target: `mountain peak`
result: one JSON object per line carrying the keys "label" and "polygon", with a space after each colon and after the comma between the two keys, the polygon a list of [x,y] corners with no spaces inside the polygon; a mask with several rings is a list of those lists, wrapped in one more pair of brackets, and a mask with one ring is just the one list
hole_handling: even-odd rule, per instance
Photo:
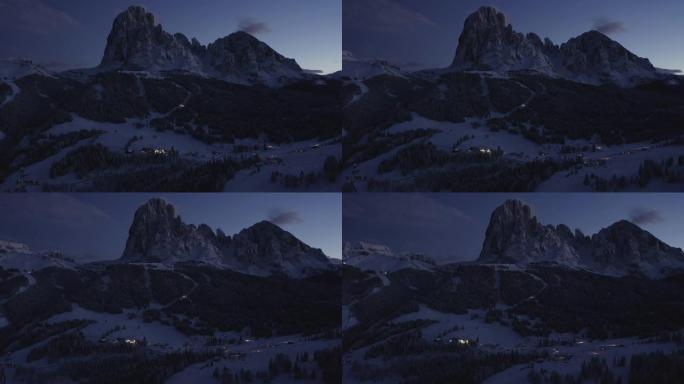
{"label": "mountain peak", "polygon": [[252,228],[261,228],[272,229],[283,230],[281,227],[268,220],[263,220],[253,225]]}
{"label": "mountain peak", "polygon": [[508,200],[495,210],[492,215],[492,221],[513,221],[519,223],[527,223],[532,221],[536,223],[536,219],[532,212],[532,208],[519,200]]}
{"label": "mountain peak", "polygon": [[465,24],[466,28],[480,27],[484,26],[507,27],[509,23],[508,22],[505,14],[501,12],[496,8],[492,6],[482,6],[468,17]]}
{"label": "mountain peak", "polygon": [[592,30],[585,32],[578,36],[578,38],[585,39],[598,39],[608,41],[613,41],[612,39],[603,33],[599,31],[595,30]]}
{"label": "mountain peak", "polygon": [[145,7],[141,5],[130,5],[126,10],[122,12],[118,15],[117,19],[128,17],[142,20],[146,22],[153,21],[153,25],[155,18],[153,14],[147,11]]}
{"label": "mountain peak", "polygon": [[244,234],[248,233],[253,234],[258,234],[258,236],[262,236],[266,235],[271,236],[280,236],[291,235],[291,234],[279,226],[267,220],[263,220],[241,231]]}
{"label": "mountain peak", "polygon": [[258,39],[251,34],[245,31],[239,30],[234,32],[227,36],[228,38],[237,39],[242,39],[255,41],[259,41]]}
{"label": "mountain peak", "polygon": [[168,215],[173,217],[177,216],[175,206],[169,203],[165,200],[161,198],[153,198],[138,208],[138,212],[147,212],[155,214]]}

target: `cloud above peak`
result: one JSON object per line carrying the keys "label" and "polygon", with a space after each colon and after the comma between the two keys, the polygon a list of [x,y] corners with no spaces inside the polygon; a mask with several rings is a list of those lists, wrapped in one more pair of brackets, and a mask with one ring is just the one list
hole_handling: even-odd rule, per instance
{"label": "cloud above peak", "polygon": [[607,35],[611,35],[627,31],[624,25],[621,21],[617,21],[611,20],[605,17],[602,17],[594,20],[593,29]]}
{"label": "cloud above peak", "polygon": [[268,220],[274,224],[279,225],[284,225],[301,223],[304,221],[296,211],[291,211],[274,210],[270,212]]}
{"label": "cloud above peak", "polygon": [[249,18],[247,18],[240,21],[238,26],[239,30],[246,32],[253,35],[257,35],[261,34],[270,33],[271,31],[270,27],[264,22],[259,21]]}
{"label": "cloud above peak", "polygon": [[650,209],[636,208],[631,211],[630,216],[630,221],[638,225],[643,225],[656,223],[663,222],[664,220],[660,213],[656,210]]}

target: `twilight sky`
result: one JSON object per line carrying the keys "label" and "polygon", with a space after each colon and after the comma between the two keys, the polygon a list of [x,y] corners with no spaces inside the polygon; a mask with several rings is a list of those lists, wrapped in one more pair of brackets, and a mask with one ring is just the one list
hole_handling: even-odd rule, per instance
{"label": "twilight sky", "polygon": [[420,0],[343,0],[343,48],[354,53],[357,57],[371,57],[384,58],[410,69],[447,67],[453,59],[466,17],[484,5],[492,5],[504,12],[516,31],[524,33],[535,32],[543,38],[548,36],[556,45],[565,42],[570,38],[592,29],[601,30],[639,56],[649,58],[656,67],[671,69],[684,69],[684,1],[680,0],[583,0],[561,1],[537,0]]}
{"label": "twilight sky", "polygon": [[60,69],[90,67],[96,66],[100,62],[114,17],[131,5],[142,5],[154,15],[168,33],[183,33],[189,38],[195,37],[205,45],[240,29],[248,31],[283,55],[293,58],[305,69],[321,70],[327,73],[341,70],[341,0],[205,0],[199,1],[171,0],[0,0],[0,58],[13,57],[23,57]]}
{"label": "twilight sky", "polygon": [[509,199],[519,199],[530,205],[542,224],[566,224],[572,229],[579,228],[588,236],[622,219],[627,219],[637,224],[671,246],[684,248],[684,195],[643,193],[639,194],[565,194],[561,193],[541,194],[503,194],[348,194],[343,197],[343,241],[367,241],[388,245],[396,251],[409,251],[427,254],[444,261],[471,261],[478,258],[492,211]]}
{"label": "twilight sky", "polygon": [[285,193],[215,194],[54,194],[0,194],[0,239],[25,243],[37,250],[56,250],[83,259],[94,260],[117,259],[122,254],[135,210],[151,198],[160,197],[174,205],[184,222],[191,224],[207,224],[215,230],[219,227],[229,236],[262,220],[270,220],[290,232],[309,245],[323,250],[327,256],[341,258],[341,196],[337,194],[289,194]]}

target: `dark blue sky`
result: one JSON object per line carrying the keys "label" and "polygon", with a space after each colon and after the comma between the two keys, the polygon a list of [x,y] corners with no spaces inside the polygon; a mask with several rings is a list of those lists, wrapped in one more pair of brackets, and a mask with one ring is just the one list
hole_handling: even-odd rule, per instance
{"label": "dark blue sky", "polygon": [[183,220],[190,224],[207,224],[214,229],[220,228],[229,236],[262,220],[271,220],[309,245],[322,249],[330,257],[341,258],[341,196],[337,194],[288,194],[284,193],[216,194],[99,194],[0,194],[0,239],[26,243],[36,250],[55,250],[78,256],[87,256],[91,259],[113,259],[121,257],[135,210],[151,198],[160,197],[175,205]]}
{"label": "dark blue sky", "polygon": [[199,1],[171,0],[0,0],[0,57],[25,57],[41,63],[56,63],[71,67],[91,67],[99,64],[113,20],[116,15],[131,5],[143,5],[149,11],[153,12],[166,31],[172,33],[181,32],[190,38],[195,37],[204,45],[246,26],[257,37],[285,56],[295,58],[303,68],[332,72],[341,69],[341,0],[203,0]]}
{"label": "dark blue sky", "polygon": [[557,45],[588,30],[599,28],[639,56],[648,57],[656,67],[671,69],[684,69],[684,0],[583,0],[561,1],[537,0],[458,0],[343,0],[343,47],[360,57],[376,57],[388,59],[402,65],[411,64],[420,67],[447,67],[453,59],[466,17],[483,5],[493,5],[505,13],[516,31],[525,33],[534,32],[543,37],[550,37]]}
{"label": "dark blue sky", "polygon": [[409,251],[425,253],[444,260],[467,261],[476,259],[479,255],[489,220],[494,209],[509,199],[517,198],[530,205],[542,224],[567,224],[571,229],[579,228],[588,236],[622,219],[631,220],[672,246],[684,248],[684,195],[647,193],[635,194],[576,194],[371,194],[345,195],[343,199],[343,241],[368,241],[388,245],[396,251]]}

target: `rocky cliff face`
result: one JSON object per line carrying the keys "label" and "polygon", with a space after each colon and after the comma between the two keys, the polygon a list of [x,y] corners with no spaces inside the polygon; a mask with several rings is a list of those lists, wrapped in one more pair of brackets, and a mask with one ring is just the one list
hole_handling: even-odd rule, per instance
{"label": "rocky cliff face", "polygon": [[261,78],[282,76],[296,78],[302,74],[302,70],[295,60],[284,57],[264,43],[245,32],[237,32],[218,40],[208,46],[205,52],[201,53],[208,66],[221,74],[227,74],[231,76],[242,76],[256,80]]}
{"label": "rocky cliff face", "polygon": [[160,199],[154,199],[139,208],[135,214],[125,249],[121,261],[140,263],[163,263],[170,264],[182,262],[202,263],[254,275],[269,275],[275,273],[282,273],[292,277],[301,277],[323,270],[329,269],[331,265],[321,250],[310,247],[279,227],[269,222],[261,222],[231,237],[226,235],[219,230],[215,232],[207,225],[194,226],[183,223],[173,206]]}
{"label": "rocky cliff face", "polygon": [[514,31],[512,26],[508,22],[504,14],[491,7],[482,7],[466,19],[463,31],[459,39],[459,45],[452,67],[469,70],[499,70],[508,71],[513,70],[532,69],[547,73],[553,73],[553,68],[548,53],[552,46],[549,42],[545,45],[537,35],[532,34],[524,35]]}
{"label": "rocky cliff face", "polygon": [[575,237],[568,227],[561,225],[557,227],[543,225],[538,222],[530,207],[517,200],[507,201],[507,202],[493,212],[479,260],[486,263],[513,263],[513,264],[534,262],[557,261],[569,264],[576,265],[580,263],[580,256],[575,246]]}
{"label": "rocky cliff face", "polygon": [[204,226],[197,227],[183,223],[173,206],[160,199],[152,199],[136,211],[122,259],[128,262],[199,262],[217,265],[222,265],[220,245],[210,228]]}
{"label": "rocky cliff face", "polygon": [[303,76],[303,71],[293,59],[285,58],[267,45],[245,32],[237,32],[216,41],[208,46],[204,46],[195,39],[190,40],[184,35],[179,33],[172,35],[164,31],[161,25],[157,24],[154,16],[141,7],[131,7],[116,18],[107,41],[107,46],[100,67],[107,69],[116,69],[157,72],[164,71],[186,71],[201,75],[215,77],[238,82],[249,83],[260,82],[272,84],[287,78],[297,78]]}
{"label": "rocky cliff face", "polygon": [[658,78],[658,73],[648,60],[635,55],[618,43],[598,31],[590,31],[570,40],[560,46],[555,45],[548,39],[542,40],[538,35],[531,33],[524,35],[515,31],[508,22],[505,15],[492,7],[482,7],[466,19],[452,67],[459,70],[488,70],[499,71],[530,70],[553,76],[591,84],[613,83],[622,86],[631,86],[644,80]]}
{"label": "rocky cliff face", "polygon": [[161,25],[157,24],[154,15],[147,12],[143,7],[131,7],[115,18],[111,31],[107,40],[107,44],[101,64],[102,67],[132,70],[148,70],[152,71],[182,69],[193,71],[200,71],[202,66],[199,58],[193,51],[193,47],[186,37],[181,34],[172,35],[164,31]]}
{"label": "rocky cliff face", "polygon": [[641,274],[651,277],[659,277],[676,270],[684,270],[684,252],[680,249],[669,246],[635,224],[624,220],[616,223],[589,238],[577,230],[573,233],[566,225],[553,226],[540,224],[533,215],[530,207],[519,201],[512,200],[497,208],[492,215],[478,263],[526,264],[540,262],[553,262],[613,275],[623,275],[633,273]]}
{"label": "rocky cliff face", "polygon": [[658,74],[655,68],[648,59],[638,57],[618,43],[600,32],[590,31],[570,40],[560,46],[559,58],[562,70],[566,70],[579,81],[590,82],[613,83],[626,86],[643,79],[657,78]]}
{"label": "rocky cliff face", "polygon": [[263,221],[248,228],[233,236],[226,253],[231,258],[237,259],[241,263],[247,265],[253,269],[277,269],[291,275],[299,275],[330,268],[330,264],[327,258],[320,249],[312,248],[271,222]]}
{"label": "rocky cliff face", "polygon": [[602,230],[591,238],[592,247],[589,259],[589,263],[610,268],[618,268],[622,266],[634,266],[649,271],[660,269],[681,268],[684,264],[684,254],[681,249],[669,246],[648,232],[628,221],[622,220]]}

